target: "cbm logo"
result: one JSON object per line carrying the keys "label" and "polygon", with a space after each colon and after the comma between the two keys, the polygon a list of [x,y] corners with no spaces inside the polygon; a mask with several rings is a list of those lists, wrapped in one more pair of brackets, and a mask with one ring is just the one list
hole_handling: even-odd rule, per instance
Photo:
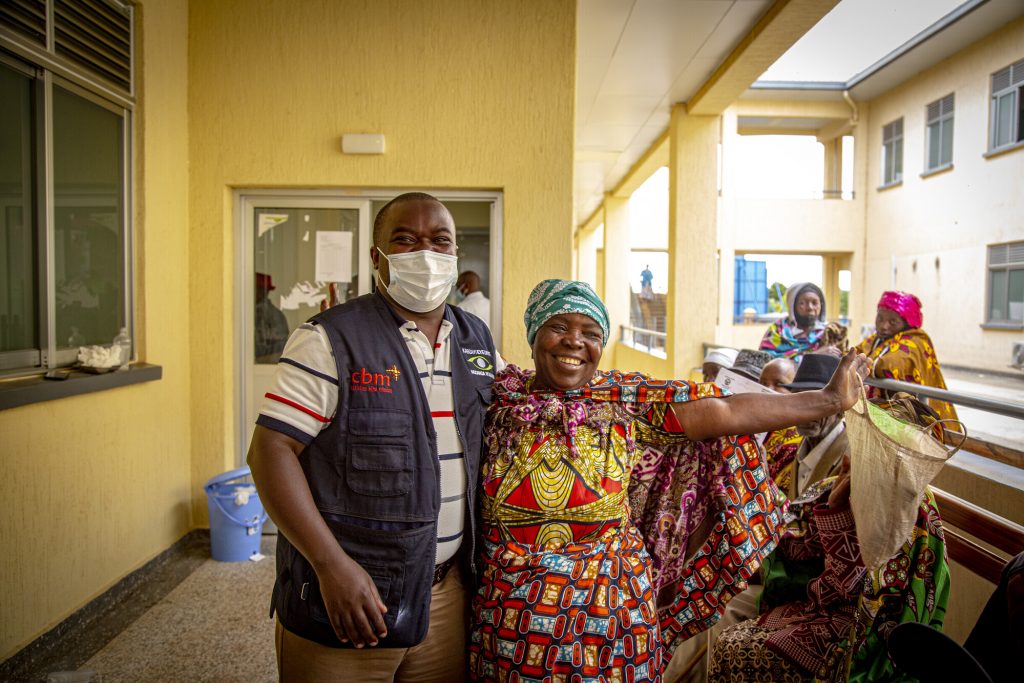
{"label": "cbm logo", "polygon": [[392,369],[387,370],[383,373],[374,373],[369,371],[364,367],[351,373],[351,389],[355,391],[362,391],[388,393],[392,393],[391,384],[393,376],[396,382],[401,373],[393,366]]}

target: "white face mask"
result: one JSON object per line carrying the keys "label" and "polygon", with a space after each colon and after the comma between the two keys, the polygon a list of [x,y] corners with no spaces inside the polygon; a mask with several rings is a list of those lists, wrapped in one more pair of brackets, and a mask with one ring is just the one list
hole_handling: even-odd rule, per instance
{"label": "white face mask", "polygon": [[422,313],[434,310],[444,302],[457,278],[458,257],[430,251],[416,251],[405,253],[385,255],[381,252],[380,257],[388,260],[389,282],[386,286],[377,271],[377,280],[396,303],[410,311]]}

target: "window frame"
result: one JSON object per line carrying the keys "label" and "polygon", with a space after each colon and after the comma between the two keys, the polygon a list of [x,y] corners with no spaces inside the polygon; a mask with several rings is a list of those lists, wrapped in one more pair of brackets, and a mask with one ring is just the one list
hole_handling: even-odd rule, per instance
{"label": "window frame", "polygon": [[[1024,58],[991,74],[990,79],[990,108],[988,146],[988,153],[998,152],[1024,143]],[[1008,95],[1012,96],[1010,107],[1009,138],[1007,142],[998,144],[1000,108],[997,103]],[[1004,74],[1006,79],[1006,85],[996,88]]]}
{"label": "window frame", "polygon": [[[925,174],[931,173],[953,166],[953,150],[955,143],[955,93],[951,93],[926,105],[925,112],[925,137],[924,162]],[[938,135],[938,159],[936,164],[932,165],[930,156],[932,135]],[[947,126],[951,129],[948,150],[944,149],[943,142],[943,133]],[[948,152],[948,160],[943,160],[944,156],[943,152]]]}
{"label": "window frame", "polygon": [[[32,79],[31,139],[26,143],[30,151],[28,178],[32,185],[24,192],[32,196],[31,205],[36,258],[35,288],[37,312],[36,348],[0,352],[0,378],[28,376],[71,365],[77,360],[77,350],[57,343],[55,230],[58,202],[54,185],[54,119],[53,110],[54,88],[58,87],[120,117],[120,164],[121,184],[118,194],[122,257],[122,321],[133,340],[132,359],[136,359],[135,326],[134,202],[135,174],[134,152],[135,26],[136,16],[131,6],[116,0],[101,0],[106,6],[126,14],[129,34],[129,88],[125,90],[84,66],[62,56],[55,49],[53,3],[47,2],[47,45],[38,44],[4,25],[0,25],[0,64]],[[85,194],[80,199],[87,207],[90,198]]]}
{"label": "window frame", "polygon": [[[884,188],[900,184],[903,180],[904,124],[904,119],[902,116],[882,126],[881,169],[881,182],[880,187]],[[899,154],[896,153],[897,143],[899,147]]]}
{"label": "window frame", "polygon": [[[1009,301],[1009,287],[1010,273],[1016,271],[1024,271],[1024,241],[1009,242],[987,245],[986,262],[986,291],[985,326],[1024,328],[1024,314],[1020,320],[1010,317]],[[1002,291],[998,293],[1004,305],[1006,312],[1006,318],[992,318],[992,308],[997,295],[993,288],[993,275],[998,272],[1006,273],[1005,283]],[[1005,262],[993,263],[993,255],[996,250],[1002,248],[1006,248],[1006,255]],[[1015,249],[1020,252],[1016,261],[1011,259],[1011,255]]]}

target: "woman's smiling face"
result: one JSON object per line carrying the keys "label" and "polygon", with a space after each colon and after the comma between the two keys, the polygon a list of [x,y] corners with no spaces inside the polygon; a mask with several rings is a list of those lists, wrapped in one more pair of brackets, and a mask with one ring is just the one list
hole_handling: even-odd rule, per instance
{"label": "woman's smiling face", "polygon": [[576,313],[554,315],[544,323],[538,331],[532,347],[536,374],[533,388],[565,391],[579,388],[587,384],[595,374],[603,349],[603,329],[597,322],[588,316]]}

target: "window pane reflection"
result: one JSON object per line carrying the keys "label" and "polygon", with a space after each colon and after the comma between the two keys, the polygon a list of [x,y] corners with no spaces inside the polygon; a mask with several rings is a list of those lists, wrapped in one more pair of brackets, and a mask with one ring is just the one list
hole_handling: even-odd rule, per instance
{"label": "window pane reflection", "polygon": [[37,294],[37,256],[31,186],[32,170],[32,79],[0,64],[0,146],[0,262],[3,274],[0,278],[0,352],[38,349],[39,313]]}
{"label": "window pane reflection", "polygon": [[121,189],[123,185],[123,117],[75,94],[55,86],[53,90],[53,112],[55,223],[54,240],[56,295],[56,339],[58,348],[94,344],[109,344],[122,326],[126,325],[124,311],[124,232]]}
{"label": "window pane reflection", "polygon": [[990,290],[991,294],[990,313],[990,320],[1007,320],[1006,301],[1006,295],[1007,275],[1007,271],[993,271],[991,274],[991,281]]}
{"label": "window pane reflection", "polygon": [[258,208],[255,212],[254,239],[255,300],[254,321],[254,354],[256,364],[276,363],[291,331],[320,311],[322,306],[341,303],[355,297],[359,291],[358,274],[358,237],[359,213],[357,209]]}

